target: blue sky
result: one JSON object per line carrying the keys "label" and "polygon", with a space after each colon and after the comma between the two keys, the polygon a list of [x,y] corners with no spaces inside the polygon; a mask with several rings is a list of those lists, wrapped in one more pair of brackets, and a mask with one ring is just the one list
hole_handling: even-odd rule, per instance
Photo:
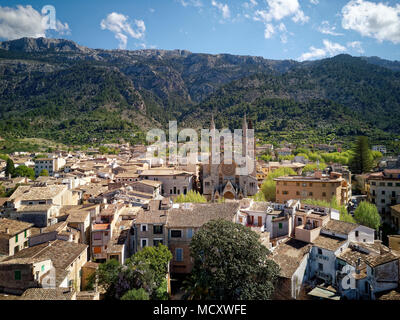
{"label": "blue sky", "polygon": [[[175,49],[184,49],[198,53],[225,53],[260,56],[273,59],[285,59],[306,60],[319,59],[342,53],[347,53],[357,56],[377,56],[392,60],[400,60],[400,5],[398,1],[348,0],[145,0],[86,0],[6,1],[0,0],[0,36],[1,40],[18,38],[24,36],[44,36],[70,39],[82,45],[94,48],[115,49],[119,48],[132,50],[144,48]],[[43,27],[42,9],[46,5],[52,5],[56,10],[56,31]]]}

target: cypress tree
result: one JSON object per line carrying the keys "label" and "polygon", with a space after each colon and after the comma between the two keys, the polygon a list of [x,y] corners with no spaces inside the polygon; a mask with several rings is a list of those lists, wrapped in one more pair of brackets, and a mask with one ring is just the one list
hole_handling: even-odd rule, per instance
{"label": "cypress tree", "polygon": [[363,136],[358,137],[355,145],[353,149],[353,157],[351,163],[351,168],[352,172],[357,174],[361,174],[365,172],[369,172],[373,167],[373,158],[372,153],[369,147],[368,137]]}

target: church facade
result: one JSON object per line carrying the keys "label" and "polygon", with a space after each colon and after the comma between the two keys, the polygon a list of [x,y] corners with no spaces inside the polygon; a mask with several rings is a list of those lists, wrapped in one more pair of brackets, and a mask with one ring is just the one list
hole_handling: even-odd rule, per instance
{"label": "church facade", "polygon": [[[223,144],[221,140],[217,140],[220,145],[220,163],[216,164],[213,160],[213,139],[210,138],[210,149],[208,162],[202,165],[201,171],[201,175],[203,194],[208,200],[215,201],[222,198],[232,200],[237,199],[241,199],[246,197],[255,195],[258,191],[256,171],[255,146],[254,137],[248,136],[248,129],[253,129],[251,121],[247,122],[246,115],[243,120],[242,131],[242,146],[241,155],[243,159],[246,158],[246,164],[239,164],[235,162],[234,151],[230,150],[227,152],[232,152],[232,160],[229,164],[224,162],[224,155],[227,151],[223,149]],[[213,117],[211,123],[211,130],[215,130],[215,125]],[[236,169],[243,168],[246,166],[248,170],[241,171]]]}

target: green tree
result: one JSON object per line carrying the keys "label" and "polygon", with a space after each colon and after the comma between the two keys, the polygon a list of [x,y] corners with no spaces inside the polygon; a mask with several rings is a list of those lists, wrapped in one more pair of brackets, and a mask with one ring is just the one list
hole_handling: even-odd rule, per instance
{"label": "green tree", "polygon": [[[154,272],[154,278],[157,288],[162,288],[166,279],[166,276],[168,272],[168,267],[169,263],[172,258],[172,254],[169,249],[164,245],[160,244],[156,247],[151,247],[149,246],[139,251],[126,262],[128,266],[132,264],[136,265],[140,263],[147,263]],[[155,294],[152,298],[159,300],[165,300],[168,296],[166,296],[166,292],[160,292],[163,290],[155,290]]]}
{"label": "green tree", "polygon": [[15,168],[13,160],[10,158],[8,158],[6,164],[5,174],[7,178],[10,174],[12,176],[14,173]]}
{"label": "green tree", "polygon": [[351,160],[350,165],[352,172],[357,174],[361,174],[365,172],[369,172],[373,167],[373,156],[369,146],[368,138],[364,136],[358,137],[355,145],[353,149],[353,156]]}
{"label": "green tree", "polygon": [[279,266],[267,257],[271,254],[269,250],[261,244],[259,235],[247,227],[220,219],[212,221],[204,225],[194,236],[190,245],[191,255],[194,260],[194,265],[190,279],[187,283],[189,285],[188,292],[192,292],[197,289],[189,286],[193,283],[205,293],[201,295],[201,299],[226,300],[263,300],[270,299],[274,291],[274,287],[279,273]]}
{"label": "green tree", "polygon": [[15,177],[27,177],[34,181],[35,178],[35,173],[33,169],[28,167],[24,165],[21,165],[16,168],[15,169],[13,175]]}
{"label": "green tree", "polygon": [[175,199],[175,203],[206,203],[207,201],[205,197],[203,196],[198,192],[191,190],[185,195],[181,194]]}
{"label": "green tree", "polygon": [[142,288],[138,289],[133,289],[127,292],[122,296],[121,300],[139,300],[141,301],[150,300],[148,293]]}
{"label": "green tree", "polygon": [[292,175],[296,175],[296,173],[293,169],[284,167],[274,170],[273,172],[269,173],[267,178],[263,183],[261,187],[261,190],[264,195],[264,199],[267,201],[275,201],[276,195],[276,183],[273,179],[277,178],[278,177]]}
{"label": "green tree", "polygon": [[49,174],[48,170],[44,169],[40,172],[39,176],[43,176],[48,177],[49,175]]}
{"label": "green tree", "polygon": [[381,225],[381,219],[376,206],[373,204],[364,201],[359,204],[354,213],[354,218],[357,223],[371,228],[377,230],[378,230],[380,225]]}

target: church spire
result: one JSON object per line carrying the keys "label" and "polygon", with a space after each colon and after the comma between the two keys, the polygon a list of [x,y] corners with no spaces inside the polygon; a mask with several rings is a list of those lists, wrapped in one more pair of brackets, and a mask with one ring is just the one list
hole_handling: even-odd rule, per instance
{"label": "church spire", "polygon": [[211,124],[211,128],[209,129],[213,130],[214,129],[215,131],[216,126],[215,128],[214,116],[212,113]]}
{"label": "church spire", "polygon": [[247,115],[245,112],[243,122],[242,128],[244,133],[248,128],[247,119]]}

